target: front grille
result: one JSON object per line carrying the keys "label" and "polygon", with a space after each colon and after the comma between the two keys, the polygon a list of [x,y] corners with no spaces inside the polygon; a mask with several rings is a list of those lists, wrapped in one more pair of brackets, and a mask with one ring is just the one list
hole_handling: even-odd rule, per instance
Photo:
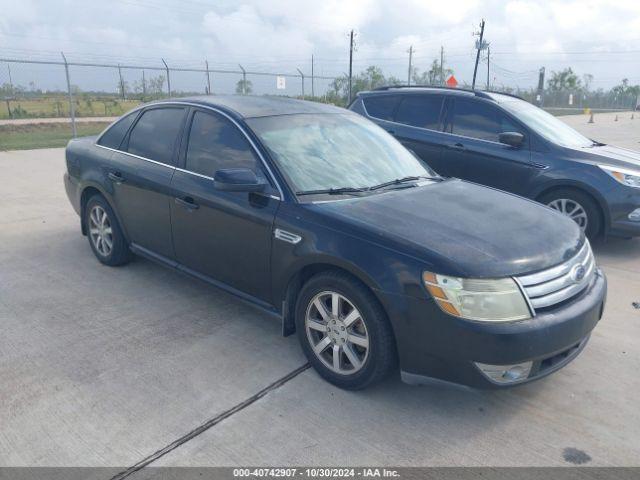
{"label": "front grille", "polygon": [[596,271],[595,260],[588,241],[586,239],[583,246],[573,258],[566,262],[546,270],[516,278],[522,287],[533,309],[541,309],[558,304],[570,299],[578,294],[589,285]]}

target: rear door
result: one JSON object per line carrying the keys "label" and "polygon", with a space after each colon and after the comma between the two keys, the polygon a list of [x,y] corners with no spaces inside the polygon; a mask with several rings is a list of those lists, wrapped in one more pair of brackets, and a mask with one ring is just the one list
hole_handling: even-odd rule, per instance
{"label": "rear door", "polygon": [[[449,100],[450,104],[445,126],[447,138],[443,160],[447,167],[443,169],[443,174],[464,179],[519,194],[525,194],[530,179],[538,172],[532,164],[529,139],[526,128],[492,103],[478,98],[462,98],[454,97]],[[501,132],[521,132],[525,137],[524,143],[519,149],[500,143],[498,137]]]}
{"label": "rear door", "polygon": [[402,96],[394,115],[394,124],[390,131],[393,135],[438,173],[446,176],[442,159],[444,149],[443,145],[445,138],[441,131],[445,96],[437,94],[412,94]]}
{"label": "rear door", "polygon": [[246,168],[253,170],[257,175],[267,178],[257,153],[237,124],[224,115],[207,109],[194,108],[189,116],[189,128],[182,147],[181,163],[172,180],[173,197],[171,204],[173,238],[177,261],[191,270],[215,279],[242,292],[265,301],[271,301],[270,257],[274,217],[280,202],[277,191],[273,186],[264,193],[231,192],[216,190],[213,178],[217,169]]}
{"label": "rear door", "polygon": [[187,108],[179,106],[159,105],[144,110],[140,115],[119,148],[114,154],[107,174],[113,186],[115,204],[131,242],[151,253],[171,259],[174,257],[170,221],[170,182],[175,169],[179,136],[183,128]]}

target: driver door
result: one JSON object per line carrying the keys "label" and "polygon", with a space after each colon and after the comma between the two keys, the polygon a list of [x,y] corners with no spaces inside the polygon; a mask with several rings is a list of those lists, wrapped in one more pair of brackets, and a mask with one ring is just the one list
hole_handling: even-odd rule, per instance
{"label": "driver door", "polygon": [[270,301],[270,255],[273,236],[273,223],[280,201],[275,190],[256,193],[220,191],[215,188],[213,178],[216,170],[232,168],[249,168],[264,178],[263,167],[254,149],[238,126],[225,116],[210,110],[193,108],[189,114],[186,133],[181,150],[181,162],[172,179],[171,223],[176,260],[183,266],[196,273],[213,279],[244,293],[265,301]]}

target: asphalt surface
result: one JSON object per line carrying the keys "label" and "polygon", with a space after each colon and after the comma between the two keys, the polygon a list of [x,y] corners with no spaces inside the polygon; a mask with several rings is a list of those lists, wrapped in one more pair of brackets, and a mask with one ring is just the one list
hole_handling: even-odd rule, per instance
{"label": "asphalt surface", "polygon": [[[118,269],[99,265],[79,229],[79,220],[65,196],[61,178],[64,168],[63,149],[0,152],[0,449],[0,466],[131,466],[149,459],[152,465],[188,466],[303,465],[485,466],[638,465],[640,461],[640,311],[631,304],[640,301],[640,240],[612,240],[594,247],[598,261],[610,280],[606,312],[583,353],[572,364],[546,379],[508,391],[488,392],[438,387],[410,387],[395,377],[364,392],[344,392],[324,382],[313,370],[295,370],[306,363],[295,337],[282,338],[278,322],[217,289],[142,259]],[[621,118],[616,122],[603,113],[591,125],[583,115],[566,120],[596,139],[639,149],[640,119]],[[162,456],[149,457],[164,448]]]}

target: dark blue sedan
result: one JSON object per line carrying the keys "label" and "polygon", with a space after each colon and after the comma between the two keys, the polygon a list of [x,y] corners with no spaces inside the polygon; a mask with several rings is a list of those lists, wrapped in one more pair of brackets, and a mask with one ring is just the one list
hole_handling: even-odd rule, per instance
{"label": "dark blue sedan", "polygon": [[479,387],[503,387],[537,379],[564,366],[579,354],[602,315],[606,293],[606,279],[597,267],[586,236],[572,220],[537,203],[507,193],[435,174],[389,134],[362,116],[335,107],[287,99],[230,96],[171,100],[145,105],[119,119],[99,136],[70,141],[66,151],[67,170],[64,181],[69,199],[80,216],[82,230],[98,260],[107,265],[123,265],[137,254],[211,283],[280,318],[284,334],[297,333],[305,354],[321,376],[342,388],[364,388],[399,369],[405,382],[418,382],[433,378]]}

